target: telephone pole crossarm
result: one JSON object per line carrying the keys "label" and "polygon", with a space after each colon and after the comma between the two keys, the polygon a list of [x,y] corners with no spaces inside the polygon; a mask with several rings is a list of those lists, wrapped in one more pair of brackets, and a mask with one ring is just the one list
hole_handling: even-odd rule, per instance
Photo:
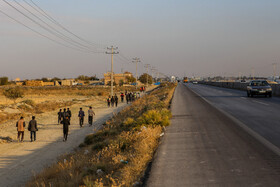
{"label": "telephone pole crossarm", "polygon": [[111,56],[111,97],[112,97],[114,93],[113,90],[113,57],[115,54],[119,54],[120,53],[115,51],[118,50],[118,47],[115,47],[115,49],[112,45],[111,47],[109,47],[106,49],[110,52],[106,52],[106,54],[110,54]]}
{"label": "telephone pole crossarm", "polygon": [[138,77],[137,66],[140,61],[141,63],[140,58],[136,58],[138,57],[132,59],[134,60],[132,62],[136,64],[136,78],[135,76],[136,80],[136,90],[137,88]]}

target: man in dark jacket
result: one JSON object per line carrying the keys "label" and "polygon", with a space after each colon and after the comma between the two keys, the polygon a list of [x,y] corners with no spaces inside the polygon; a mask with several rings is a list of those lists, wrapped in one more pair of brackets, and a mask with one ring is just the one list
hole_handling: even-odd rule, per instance
{"label": "man in dark jacket", "polygon": [[61,120],[64,120],[68,115],[67,110],[66,112],[66,108],[63,109],[62,117],[63,119]]}
{"label": "man in dark jacket", "polygon": [[118,102],[118,97],[115,93],[114,100],[116,106],[117,108]]}
{"label": "man in dark jacket", "polygon": [[36,141],[36,131],[38,131],[37,125],[37,121],[35,120],[35,116],[32,116],[32,120],[29,122],[28,129],[30,132],[31,143],[32,142],[34,141],[32,140]]}
{"label": "man in dark jacket", "polygon": [[111,107],[115,107],[114,106],[115,99],[113,95],[111,98]]}
{"label": "man in dark jacket", "polygon": [[109,106],[110,108],[111,99],[110,95],[107,99],[108,108]]}
{"label": "man in dark jacket", "polygon": [[126,97],[127,105],[129,102],[129,94],[127,92]]}
{"label": "man in dark jacket", "polygon": [[69,130],[69,126],[70,124],[68,116],[66,116],[66,118],[62,121],[63,127],[63,132],[64,136],[63,141],[67,141],[68,134]]}
{"label": "man in dark jacket", "polygon": [[124,102],[124,94],[122,92],[120,96],[121,96],[121,102]]}
{"label": "man in dark jacket", "polygon": [[62,120],[63,114],[62,109],[60,109],[58,113],[58,124],[60,124],[61,123],[63,119]]}
{"label": "man in dark jacket", "polygon": [[67,109],[67,115],[69,118],[69,123],[71,120],[72,114],[70,109],[68,107]]}
{"label": "man in dark jacket", "polygon": [[81,127],[83,126],[84,118],[85,115],[83,110],[82,109],[81,107],[78,115],[80,124],[80,128]]}

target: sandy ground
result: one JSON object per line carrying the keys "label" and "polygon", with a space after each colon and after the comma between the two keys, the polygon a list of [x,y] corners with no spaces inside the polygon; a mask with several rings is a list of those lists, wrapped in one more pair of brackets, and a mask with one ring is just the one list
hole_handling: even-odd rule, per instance
{"label": "sandy ground", "polygon": [[[23,143],[14,142],[5,144],[0,144],[0,187],[11,186],[15,187],[18,186],[24,186],[27,181],[36,173],[40,172],[44,168],[57,161],[57,158],[61,155],[71,152],[81,143],[82,143],[86,135],[92,133],[101,128],[103,123],[111,117],[115,113],[119,112],[124,107],[128,104],[122,104],[117,108],[107,108],[106,103],[103,101],[94,102],[86,101],[88,102],[73,105],[71,106],[72,116],[70,130],[70,134],[67,142],[62,142],[63,138],[62,125],[57,125],[57,111],[50,112],[38,115],[37,120],[39,124],[39,130],[37,133],[37,142],[30,142],[30,134],[26,129],[24,141]],[[78,111],[81,106],[87,114],[88,107],[92,105],[96,115],[94,118],[94,124],[91,128],[87,124],[87,115],[85,119],[85,124],[82,129],[78,124]],[[16,133],[15,121],[5,124],[5,129],[0,129],[0,134],[2,135],[15,137],[17,132]],[[26,119],[28,122],[30,119]]]}

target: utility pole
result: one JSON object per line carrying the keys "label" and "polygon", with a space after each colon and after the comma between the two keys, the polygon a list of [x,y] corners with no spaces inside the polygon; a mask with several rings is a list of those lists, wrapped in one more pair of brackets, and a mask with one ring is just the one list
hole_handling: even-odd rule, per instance
{"label": "utility pole", "polygon": [[276,67],[277,63],[273,63],[272,66],[273,64],[273,78],[275,81],[276,73]]}
{"label": "utility pole", "polygon": [[154,68],[153,66],[151,70],[152,72],[152,82],[153,84],[153,79],[154,73],[156,70],[155,66]]}
{"label": "utility pole", "polygon": [[119,52],[115,52],[114,50],[118,50],[118,47],[114,48],[113,46],[109,47],[106,49],[110,52],[106,52],[106,54],[111,54],[111,97],[112,97],[114,93],[113,90],[113,55],[115,54],[119,54]]}
{"label": "utility pole", "polygon": [[144,66],[146,69],[146,86],[148,86],[148,69],[150,66],[150,64],[145,64],[145,66]]}
{"label": "utility pole", "polygon": [[140,61],[141,63],[140,58],[136,58],[138,57],[132,59],[134,60],[131,62],[136,63],[136,78],[135,76],[136,80],[136,89],[137,89],[138,75],[137,69],[137,65]]}

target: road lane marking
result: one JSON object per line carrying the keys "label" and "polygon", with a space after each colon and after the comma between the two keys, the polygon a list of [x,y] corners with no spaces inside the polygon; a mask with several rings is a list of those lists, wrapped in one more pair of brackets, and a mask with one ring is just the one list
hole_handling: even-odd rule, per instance
{"label": "road lane marking", "polygon": [[254,100],[253,101],[253,102],[258,103],[264,105],[269,106],[269,104],[262,102]]}

